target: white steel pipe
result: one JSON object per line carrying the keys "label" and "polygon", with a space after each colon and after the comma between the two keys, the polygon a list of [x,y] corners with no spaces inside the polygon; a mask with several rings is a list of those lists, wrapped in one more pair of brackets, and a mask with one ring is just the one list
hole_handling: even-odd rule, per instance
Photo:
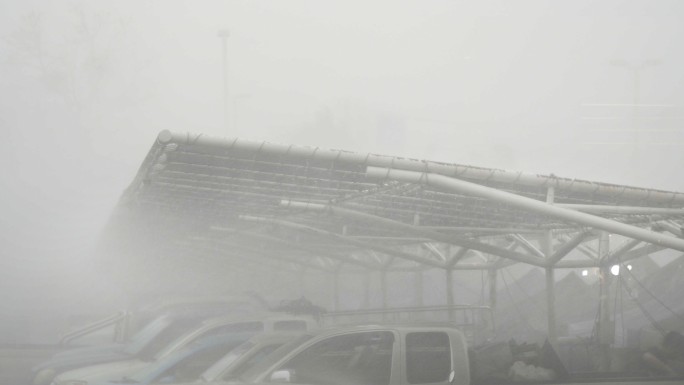
{"label": "white steel pipe", "polygon": [[655,227],[653,227],[654,230],[661,231],[666,231],[678,237],[684,237],[684,226],[682,226],[676,223],[674,225],[671,223],[663,222],[665,223],[657,223]]}
{"label": "white steel pipe", "polygon": [[536,200],[488,187],[436,174],[415,172],[410,171],[373,167],[367,167],[367,176],[382,179],[388,179],[412,183],[420,183],[462,194],[478,196],[508,204],[519,208],[560,219],[622,235],[630,238],[637,239],[684,252],[684,240],[656,233],[648,230],[570,209],[559,207]]}
{"label": "white steel pipe", "polygon": [[678,208],[659,208],[649,207],[627,206],[592,205],[584,204],[556,204],[557,207],[567,208],[588,213],[622,214],[633,215],[684,215],[684,209]]}
{"label": "white steel pipe", "polygon": [[567,261],[560,261],[552,267],[555,269],[568,268],[566,269],[587,268],[591,268],[600,267],[599,261],[595,260],[571,260]]}
{"label": "white steel pipe", "polygon": [[268,223],[303,231],[312,232],[323,236],[335,238],[362,248],[375,250],[383,253],[419,263],[425,265],[429,265],[440,268],[444,268],[444,264],[437,261],[424,258],[398,250],[383,246],[351,239],[345,236],[324,230],[292,222],[270,218],[258,217],[246,215],[239,215],[240,220],[261,223]]}
{"label": "white steel pipe", "polygon": [[450,244],[454,244],[471,249],[494,255],[500,256],[536,266],[545,266],[544,259],[499,248],[495,246],[459,236],[446,234],[423,229],[418,226],[409,225],[404,223],[370,214],[365,213],[334,206],[307,202],[299,202],[287,200],[281,200],[281,206],[323,212],[329,212],[333,214],[370,222],[407,232],[411,234],[425,236],[438,241]]}
{"label": "white steel pipe", "polygon": [[563,258],[583,242],[591,235],[591,231],[584,231],[577,234],[572,238],[568,241],[562,245],[554,252],[550,254],[547,260],[548,266],[552,266],[559,262]]}
{"label": "white steel pipe", "polygon": [[529,241],[519,234],[513,234],[512,236],[513,240],[517,243],[524,249],[540,258],[545,258],[548,256],[538,249]]}
{"label": "white steel pipe", "polygon": [[286,156],[300,157],[354,163],[364,165],[438,174],[453,177],[541,187],[554,187],[562,190],[595,194],[605,194],[633,199],[643,199],[649,201],[684,205],[684,193],[623,186],[550,176],[528,174],[503,170],[419,160],[413,159],[326,149],[270,143],[232,138],[219,138],[197,135],[174,133],[164,129],[158,136],[158,142],[163,145],[173,143],[185,146],[199,146],[227,150],[251,151]]}
{"label": "white steel pipe", "polygon": [[[304,251],[312,255],[326,258],[336,260],[340,262],[359,265],[369,269],[379,270],[380,266],[370,263],[352,258],[351,256],[342,255],[331,252],[326,252],[300,244],[264,234],[253,232],[241,232],[240,235],[259,239],[267,243],[274,243],[279,245]],[[219,227],[211,227],[212,230],[222,231],[223,229]]]}

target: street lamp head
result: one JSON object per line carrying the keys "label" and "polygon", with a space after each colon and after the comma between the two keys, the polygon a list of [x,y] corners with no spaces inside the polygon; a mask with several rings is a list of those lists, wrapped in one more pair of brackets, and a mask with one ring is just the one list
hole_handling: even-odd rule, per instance
{"label": "street lamp head", "polygon": [[217,36],[222,38],[226,38],[230,36],[230,31],[227,29],[222,29],[218,31]]}

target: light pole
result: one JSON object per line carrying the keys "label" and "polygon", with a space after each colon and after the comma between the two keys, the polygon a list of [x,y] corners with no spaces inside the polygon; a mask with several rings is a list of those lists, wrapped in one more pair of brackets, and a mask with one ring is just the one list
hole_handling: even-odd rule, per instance
{"label": "light pole", "polygon": [[217,35],[222,41],[222,55],[223,77],[223,97],[224,101],[223,105],[224,123],[224,127],[226,131],[226,134],[230,136],[229,109],[229,103],[228,74],[227,51],[227,40],[230,35],[229,29],[223,29],[218,31]]}
{"label": "light pole", "polygon": [[649,67],[657,66],[661,64],[660,60],[645,60],[637,64],[618,59],[619,60],[612,60],[609,64],[632,71],[633,75],[634,92],[633,99],[633,121],[634,139],[633,156],[636,156],[639,142],[639,120],[640,86],[641,71]]}
{"label": "light pole", "polygon": [[233,98],[233,109],[232,113],[233,123],[232,127],[235,132],[234,136],[238,136],[239,131],[238,127],[238,102],[241,100],[247,99],[251,97],[251,94],[242,93],[241,94],[235,95]]}

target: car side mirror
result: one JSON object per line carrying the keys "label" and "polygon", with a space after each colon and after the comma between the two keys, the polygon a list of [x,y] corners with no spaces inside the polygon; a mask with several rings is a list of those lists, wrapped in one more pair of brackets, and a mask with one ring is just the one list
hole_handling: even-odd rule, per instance
{"label": "car side mirror", "polygon": [[272,373],[270,377],[270,382],[285,383],[291,383],[293,375],[293,373],[289,370],[277,370]]}

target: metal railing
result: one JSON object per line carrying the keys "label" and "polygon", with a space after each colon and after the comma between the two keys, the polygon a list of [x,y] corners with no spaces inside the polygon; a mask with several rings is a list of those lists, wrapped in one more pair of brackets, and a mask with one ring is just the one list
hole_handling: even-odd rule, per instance
{"label": "metal railing", "polygon": [[323,323],[327,325],[334,325],[370,323],[393,323],[397,324],[412,323],[449,323],[459,328],[465,335],[470,344],[477,345],[492,340],[495,336],[495,325],[492,310],[487,306],[465,305],[456,305],[454,306],[437,306],[403,307],[367,309],[343,311],[328,312],[321,315]]}

